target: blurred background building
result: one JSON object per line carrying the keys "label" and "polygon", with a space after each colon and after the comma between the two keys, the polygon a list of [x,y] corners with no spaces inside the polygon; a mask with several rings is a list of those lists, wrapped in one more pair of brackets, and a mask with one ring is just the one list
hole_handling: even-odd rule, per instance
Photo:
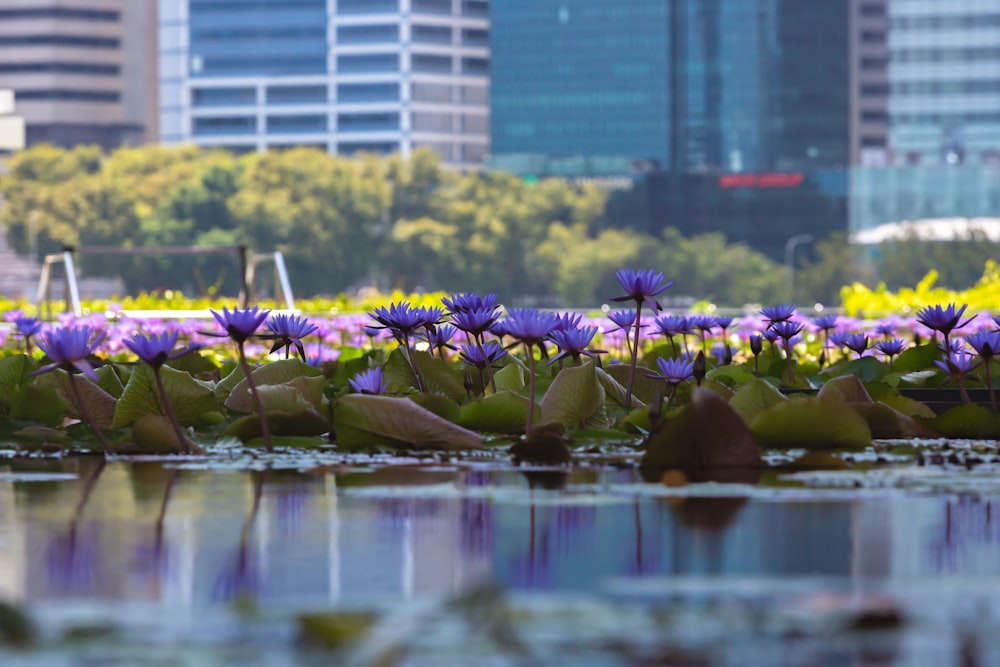
{"label": "blurred background building", "polygon": [[294,145],[313,145],[335,153],[349,154],[359,151],[408,154],[417,147],[428,146],[439,154],[446,165],[463,169],[479,168],[489,148],[489,3],[485,0],[265,0],[160,0],[160,138],[166,144],[189,143],[247,151]]}
{"label": "blurred background building", "polygon": [[0,6],[0,84],[15,91],[19,113],[26,121],[26,145],[45,143],[67,147],[82,144],[96,144],[108,149],[124,144],[135,144],[154,140],[156,133],[156,54],[155,5],[153,0],[5,0]]}

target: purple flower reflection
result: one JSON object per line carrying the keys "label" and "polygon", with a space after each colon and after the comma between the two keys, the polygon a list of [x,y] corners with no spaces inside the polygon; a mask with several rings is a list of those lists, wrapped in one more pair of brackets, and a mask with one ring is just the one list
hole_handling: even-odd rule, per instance
{"label": "purple flower reflection", "polygon": [[256,557],[248,547],[245,539],[240,545],[232,558],[215,579],[212,591],[212,600],[226,602],[242,598],[257,598],[263,590],[263,575]]}
{"label": "purple flower reflection", "polygon": [[927,546],[933,571],[944,574],[967,571],[968,561],[975,551],[983,551],[988,559],[1000,549],[1000,510],[993,507],[992,503],[973,498],[962,498],[945,502],[943,521],[935,526],[932,538]]}
{"label": "purple flower reflection", "polygon": [[461,504],[460,525],[460,544],[463,555],[470,557],[478,557],[486,555],[492,550],[494,533],[496,529],[492,503],[485,499],[464,499]]}
{"label": "purple flower reflection", "polygon": [[46,581],[45,590],[54,597],[64,597],[94,595],[100,593],[100,544],[98,523],[87,523],[78,526],[67,533],[54,536],[45,551],[45,567]]}

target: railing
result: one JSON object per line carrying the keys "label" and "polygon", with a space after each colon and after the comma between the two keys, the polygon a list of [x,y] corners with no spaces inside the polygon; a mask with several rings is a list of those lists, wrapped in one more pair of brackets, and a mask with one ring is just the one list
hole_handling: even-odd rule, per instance
{"label": "railing", "polygon": [[36,299],[44,318],[51,318],[52,286],[53,267],[63,266],[64,275],[66,310],[80,317],[83,313],[76,272],[75,253],[110,255],[181,255],[237,253],[240,265],[241,289],[239,296],[240,305],[245,308],[254,297],[254,286],[258,266],[273,262],[274,268],[275,294],[281,297],[287,310],[294,311],[295,307],[293,295],[283,255],[280,251],[269,253],[250,253],[245,245],[230,246],[178,246],[127,248],[114,246],[65,246],[61,252],[45,256],[43,263]]}

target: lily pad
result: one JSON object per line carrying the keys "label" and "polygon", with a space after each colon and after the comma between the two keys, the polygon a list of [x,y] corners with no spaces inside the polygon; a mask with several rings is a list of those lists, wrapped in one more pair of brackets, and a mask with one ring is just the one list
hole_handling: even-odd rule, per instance
{"label": "lily pad", "polygon": [[13,419],[28,421],[55,427],[61,423],[68,408],[68,404],[58,389],[53,385],[32,383],[11,392],[9,396],[9,409],[8,416]]}
{"label": "lily pad", "polygon": [[760,462],[760,449],[745,422],[727,401],[711,390],[697,387],[692,394],[691,401],[678,416],[667,421],[648,443],[646,453],[641,462],[643,468],[676,468],[742,466],[757,466]]}
{"label": "lily pad", "polygon": [[608,418],[605,408],[605,391],[598,380],[593,361],[578,366],[565,368],[560,371],[546,392],[540,403],[543,423],[558,423],[568,428],[581,427],[605,427],[609,425]]}
{"label": "lily pad", "polygon": [[[637,366],[633,386],[633,397],[638,398],[647,405],[654,400],[658,393],[662,389],[663,381],[650,378],[645,375],[649,373],[656,373],[652,369],[642,366]],[[627,388],[629,375],[629,364],[612,364],[605,367],[606,372],[622,386]],[[634,401],[632,407],[638,407]]]}
{"label": "lily pad", "polygon": [[157,414],[143,414],[136,419],[132,427],[133,443],[142,453],[151,453],[162,454],[179,453],[185,451],[183,444],[178,442],[176,434],[168,418]]}
{"label": "lily pad", "polygon": [[[159,370],[166,392],[179,422],[183,425],[194,425],[203,413],[211,411],[216,407],[213,383],[195,379],[188,373],[165,366]],[[135,367],[116,406],[111,428],[120,428],[131,424],[144,415],[164,415],[164,410],[161,404],[153,370],[147,364],[140,364]]]}
{"label": "lily pad", "polygon": [[[509,390],[487,396],[462,406],[458,422],[463,427],[477,431],[490,433],[515,434],[523,432],[526,426],[529,402],[526,397]],[[542,420],[542,409],[536,404],[534,408],[534,420]]]}
{"label": "lily pad", "polygon": [[[310,408],[293,412],[266,411],[270,433],[275,436],[317,436],[328,432],[329,426],[327,419],[322,415]],[[239,418],[228,426],[225,432],[247,443],[262,436],[263,432],[259,417],[254,414]]]}
{"label": "lily pad", "polygon": [[526,389],[527,385],[526,381],[527,369],[521,365],[516,363],[512,363],[505,366],[494,374],[497,392],[499,393],[505,391],[522,392]]}
{"label": "lily pad", "polygon": [[[452,365],[423,351],[413,350],[411,352],[423,379],[426,391],[443,395],[457,402],[464,400],[467,396],[464,381],[464,374]],[[404,391],[417,386],[414,374],[401,349],[397,348],[389,356],[384,369],[384,376],[391,390]]]}
{"label": "lily pad", "polygon": [[788,400],[778,389],[771,384],[757,377],[751,379],[733,395],[729,402],[731,406],[744,420],[749,425],[759,414],[772,407]]}
{"label": "lily pad", "polygon": [[372,446],[385,446],[453,450],[479,449],[482,445],[482,436],[446,420],[421,407],[407,398],[372,395],[350,394],[337,399],[334,411],[334,427],[338,445],[350,449]]}
{"label": "lily pad", "polygon": [[866,420],[847,403],[835,396],[823,397],[798,397],[776,405],[759,414],[751,423],[751,430],[760,445],[767,448],[846,449],[862,448],[871,444],[872,435]]}
{"label": "lily pad", "polygon": [[976,405],[962,405],[950,409],[932,420],[926,422],[929,426],[947,438],[994,439],[1000,438],[1000,415],[984,407]]}
{"label": "lily pad", "polygon": [[[115,398],[103,390],[99,386],[83,376],[76,376],[73,381],[79,392],[87,412],[99,428],[111,428],[117,402]],[[83,419],[70,384],[69,374],[62,370],[56,370],[38,379],[41,386],[56,386],[66,400],[67,406],[67,414],[74,418]]]}

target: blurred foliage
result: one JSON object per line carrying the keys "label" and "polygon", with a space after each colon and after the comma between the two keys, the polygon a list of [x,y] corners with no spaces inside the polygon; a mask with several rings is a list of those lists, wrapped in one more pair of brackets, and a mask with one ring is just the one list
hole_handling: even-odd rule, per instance
{"label": "blurred foliage", "polygon": [[[614,296],[613,271],[626,265],[660,268],[678,282],[672,293],[734,304],[765,299],[781,283],[780,267],[745,246],[728,244],[718,233],[686,239],[671,229],[658,238],[628,229],[603,229],[607,194],[593,185],[576,185],[556,178],[529,183],[509,173],[457,174],[442,168],[432,151],[418,150],[406,161],[398,155],[345,157],[305,148],[239,155],[187,146],[124,148],[106,155],[91,146],[67,150],[38,145],[9,159],[9,173],[0,179],[0,220],[14,249],[25,255],[33,246],[42,254],[57,252],[63,245],[137,247],[245,245],[257,252],[282,251],[295,293],[308,297],[340,294],[378,286],[384,291],[493,291],[507,302],[570,306],[596,306]],[[84,251],[78,258],[84,276],[121,276],[128,294],[200,294],[219,304],[240,290],[237,254],[117,256]],[[166,307],[180,308],[166,297]]]}
{"label": "blurred foliage", "polygon": [[[998,256],[998,245],[978,236],[963,242],[927,243],[907,238],[873,248],[853,246],[842,233],[804,247],[791,285],[787,268],[743,244],[728,243],[719,232],[687,237],[668,227],[659,236],[608,223],[608,193],[592,185],[578,185],[555,178],[532,183],[508,173],[458,174],[442,168],[436,155],[427,149],[415,151],[411,157],[362,155],[347,158],[307,147],[242,155],[190,146],[123,148],[107,155],[92,146],[68,150],[38,145],[9,159],[9,173],[0,178],[0,222],[17,252],[53,253],[64,245],[136,247],[245,245],[257,252],[283,252],[294,292],[301,297],[323,296],[339,305],[302,308],[309,312],[353,309],[355,305],[337,293],[495,291],[507,304],[594,307],[617,295],[613,272],[622,267],[655,268],[677,283],[668,295],[732,306],[782,301],[837,303],[844,285],[885,283],[888,291],[915,284],[933,268],[942,286],[962,290],[975,284],[985,260]],[[179,309],[166,294],[199,294],[217,305],[240,291],[238,254],[124,256],[85,252],[78,257],[83,275],[122,278],[128,294],[151,294],[158,304]],[[263,268],[257,287],[274,292],[266,282],[271,270]]]}
{"label": "blurred foliage", "polygon": [[987,260],[981,277],[973,286],[963,290],[954,290],[938,285],[939,273],[932,269],[912,288],[903,288],[893,292],[883,282],[873,289],[859,283],[844,287],[841,293],[842,304],[845,314],[853,316],[878,317],[893,314],[905,315],[914,313],[919,309],[929,305],[955,303],[968,305],[970,312],[995,312],[1000,304],[1000,266],[994,260]]}

